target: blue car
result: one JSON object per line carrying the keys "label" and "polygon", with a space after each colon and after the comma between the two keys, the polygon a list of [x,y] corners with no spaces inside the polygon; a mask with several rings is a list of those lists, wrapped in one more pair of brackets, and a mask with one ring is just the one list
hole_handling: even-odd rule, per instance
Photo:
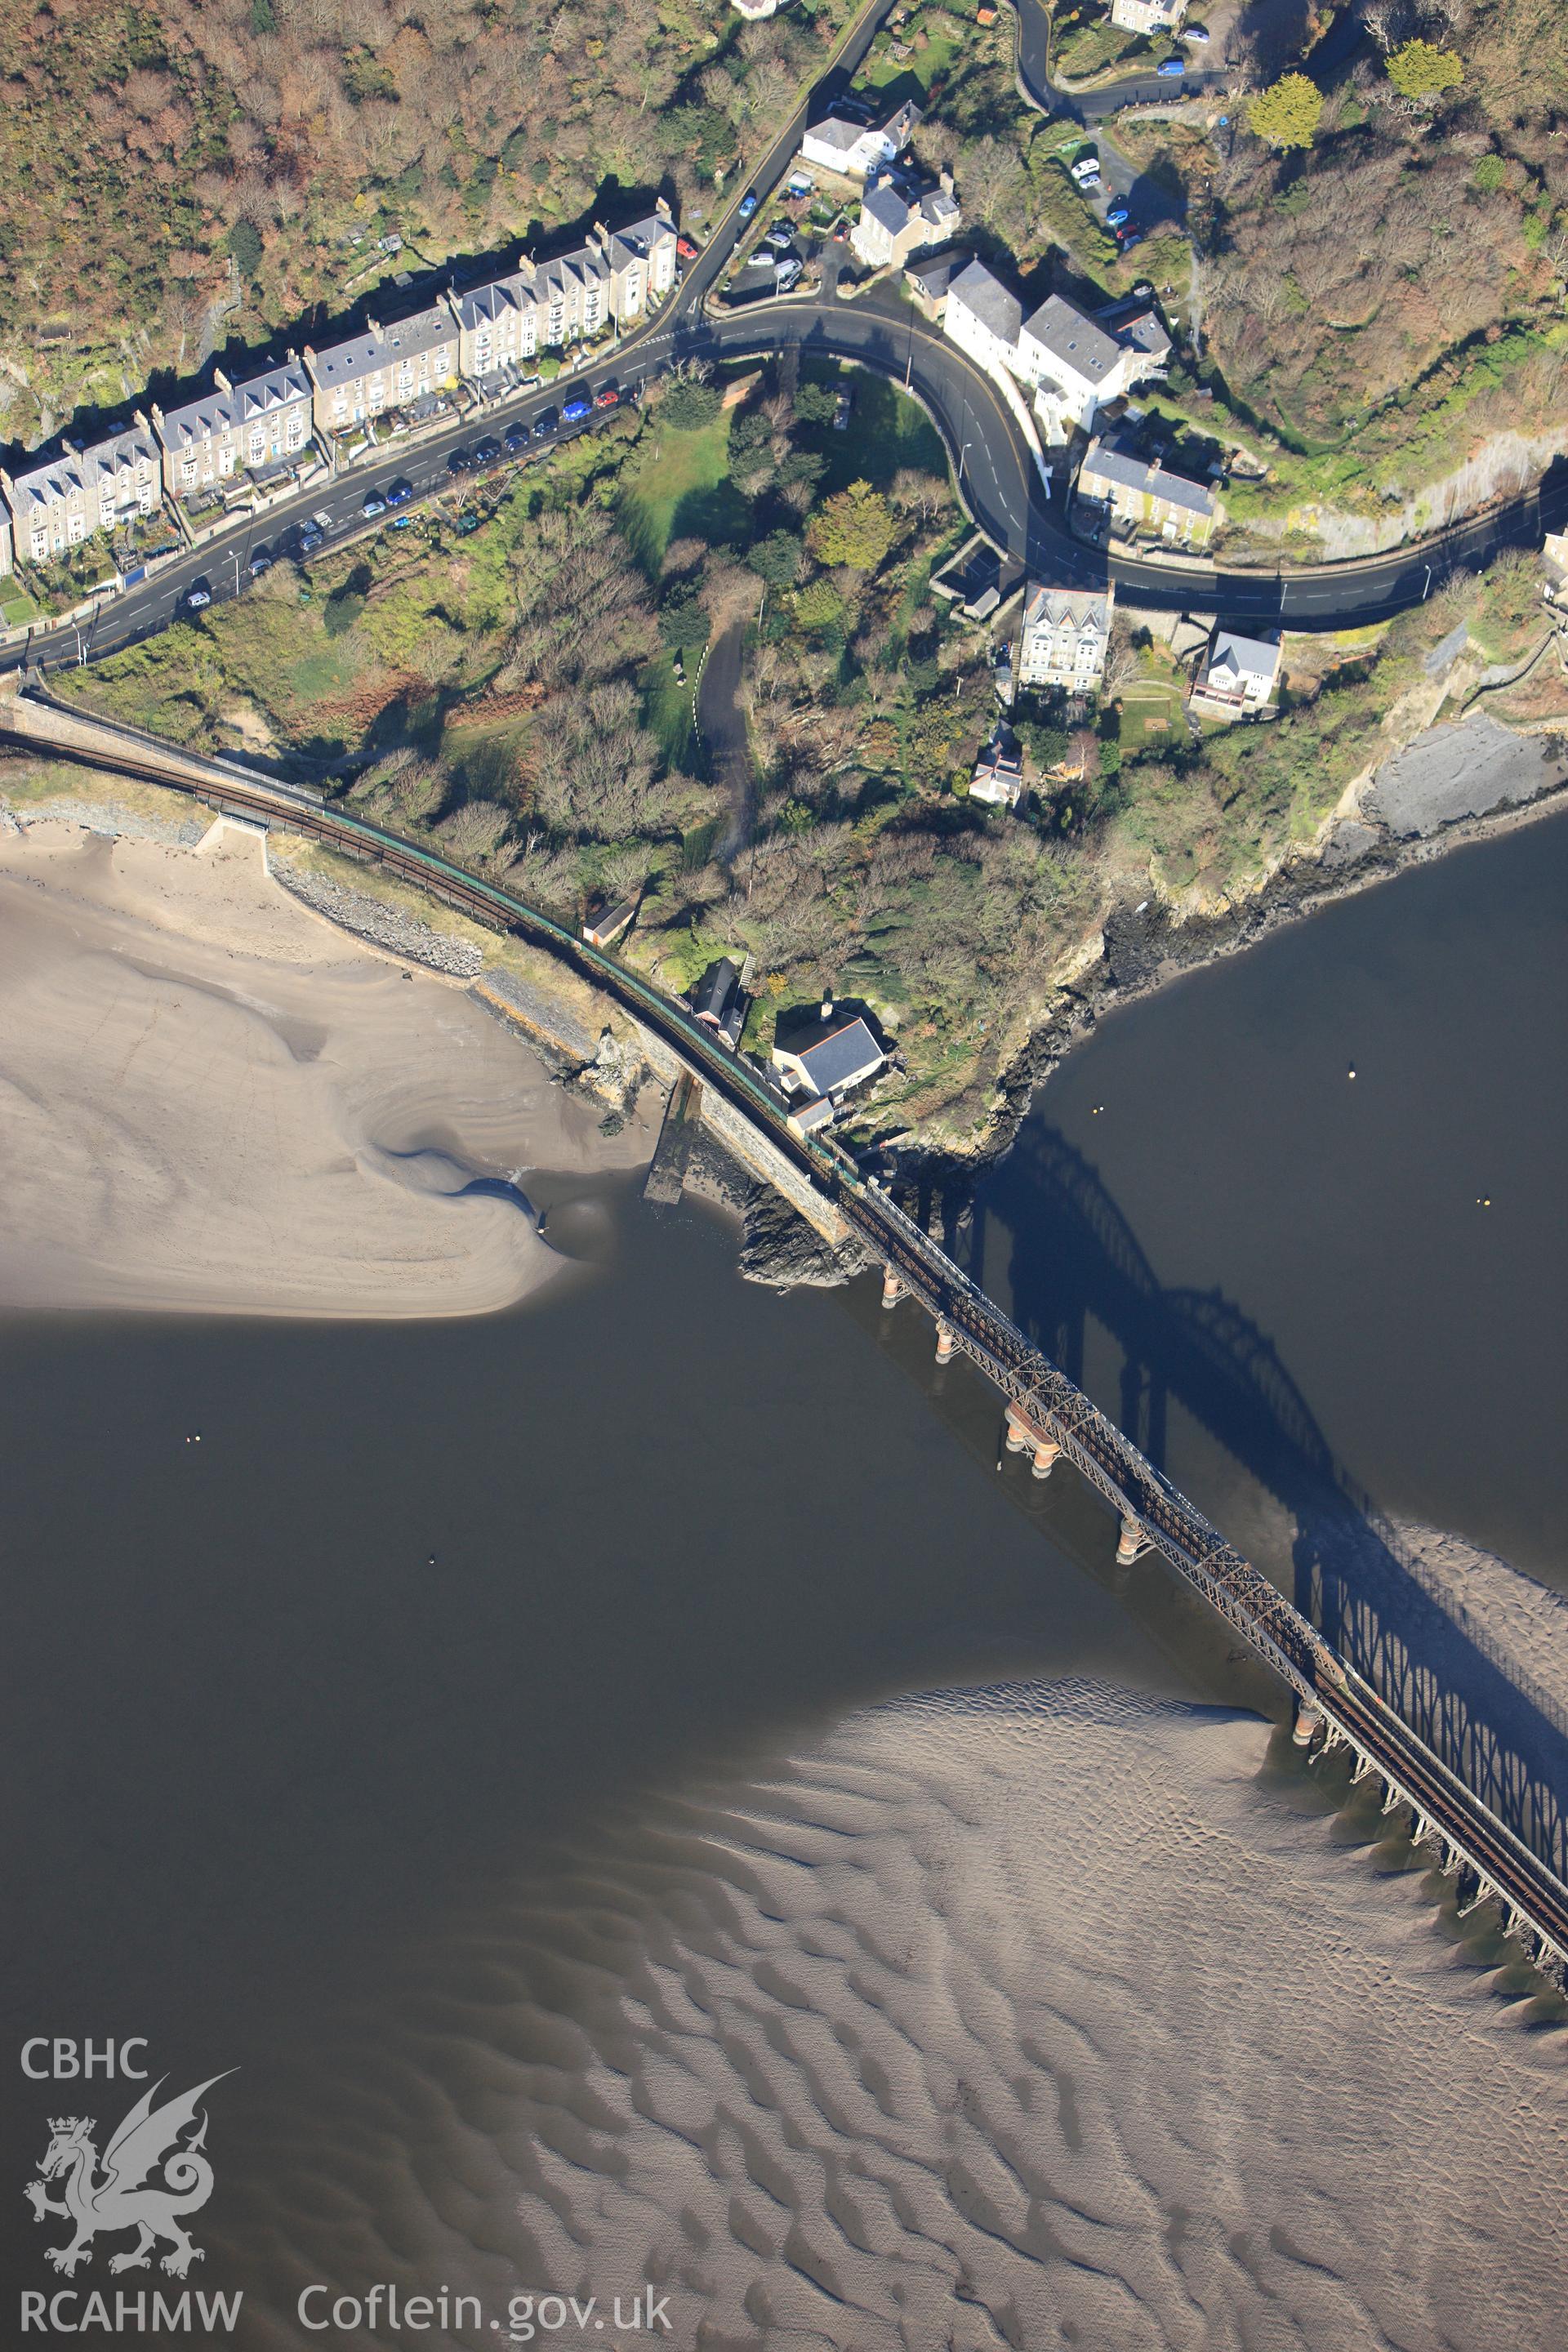
{"label": "blue car", "polygon": [[401,479],[389,486],[385,492],[385,502],[388,507],[399,507],[412,500],[414,494],[412,484],[405,480]]}
{"label": "blue car", "polygon": [[1156,68],[1157,76],[1168,78],[1181,78],[1184,72],[1184,61],[1173,57],[1163,61]]}
{"label": "blue car", "polygon": [[592,404],[587,396],[580,394],[572,397],[563,404],[562,414],[564,421],[571,423],[580,422],[592,414]]}
{"label": "blue car", "polygon": [[535,441],[545,439],[555,431],[560,421],[557,411],[552,407],[542,412],[532,427],[532,436]]}
{"label": "blue car", "polygon": [[742,199],[739,207],[739,217],[742,222],[750,220],[757,207],[758,199],[754,193],[748,193]]}
{"label": "blue car", "polygon": [[1125,224],[1130,218],[1129,209],[1124,205],[1118,205],[1108,209],[1105,217],[1108,224],[1114,227]]}

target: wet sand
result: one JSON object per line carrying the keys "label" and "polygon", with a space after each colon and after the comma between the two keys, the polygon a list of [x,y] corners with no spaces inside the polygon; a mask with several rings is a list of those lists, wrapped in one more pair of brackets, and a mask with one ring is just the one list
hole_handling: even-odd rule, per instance
{"label": "wet sand", "polygon": [[368,1317],[461,1316],[505,1307],[550,1279],[563,1265],[516,1197],[465,1192],[475,1179],[510,1180],[526,1193],[529,1172],[630,1167],[649,1156],[653,1134],[639,1118],[613,1139],[600,1131],[601,1108],[573,1096],[459,988],[348,939],[268,879],[258,836],[218,821],[196,848],[94,835],[48,820],[0,838],[0,1177],[7,1209],[0,1242],[0,1305]]}

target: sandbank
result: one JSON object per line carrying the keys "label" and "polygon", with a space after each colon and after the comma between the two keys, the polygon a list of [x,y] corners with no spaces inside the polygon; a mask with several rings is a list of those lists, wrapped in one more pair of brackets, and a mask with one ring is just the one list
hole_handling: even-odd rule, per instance
{"label": "sandbank", "polygon": [[47,817],[0,835],[0,1305],[358,1317],[450,1317],[503,1308],[550,1280],[563,1265],[517,1198],[466,1190],[477,1179],[509,1179],[526,1194],[530,1171],[584,1171],[637,1165],[650,1155],[653,1135],[636,1113],[614,1137],[601,1130],[602,1107],[570,1091],[459,985],[344,936],[270,879],[258,835],[217,820],[196,845],[102,835]]}

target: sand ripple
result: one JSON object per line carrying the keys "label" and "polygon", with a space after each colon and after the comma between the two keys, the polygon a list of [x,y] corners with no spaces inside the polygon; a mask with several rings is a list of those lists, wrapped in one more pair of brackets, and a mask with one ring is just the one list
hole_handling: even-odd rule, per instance
{"label": "sand ripple", "polygon": [[275,2148],[268,2169],[299,2184],[289,2211],[258,2194],[230,2214],[231,2246],[283,2245],[280,2312],[294,2277],[466,2285],[497,2313],[518,2289],[628,2295],[646,2278],[669,2289],[677,2344],[716,2347],[1520,2347],[1565,2340],[1557,2181],[1563,2152],[1562,2034],[1531,2032],[1439,1933],[1419,1878],[1384,1878],[1260,1782],[1262,1726],[1085,1684],[917,1698],[858,1718],[794,1759],[629,1815],[412,1955],[405,1989],[335,2047],[305,2149]]}

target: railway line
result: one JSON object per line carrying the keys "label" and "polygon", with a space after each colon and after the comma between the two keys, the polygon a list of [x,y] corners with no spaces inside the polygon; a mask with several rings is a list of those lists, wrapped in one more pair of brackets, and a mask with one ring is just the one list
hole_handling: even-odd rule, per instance
{"label": "railway line", "polygon": [[[1387,1810],[1409,1806],[1415,1842],[1438,1841],[1442,1866],[1469,1874],[1474,1905],[1496,1895],[1509,1929],[1522,1939],[1545,1974],[1568,1988],[1568,1888],[1339,1656],[1321,1633],[1173,1486],[839,1145],[803,1134],[792,1122],[786,1099],[706,1033],[686,1010],[615,957],[518,896],[389,829],[328,805],[321,794],[193,758],[133,730],[113,730],[113,753],[77,754],[189,792],[220,813],[269,827],[280,824],[360,862],[378,866],[487,927],[539,945],[652,1029],[698,1076],[742,1113],[827,1198],[884,1269],[889,1297],[905,1288],[935,1320],[947,1349],[963,1351],[1057,1454],[1064,1455],[1120,1517],[1124,1561],[1152,1549],[1241,1636],[1322,1725],[1324,1751],[1345,1744],[1356,1757],[1356,1779],[1380,1774]],[[19,730],[15,698],[0,705],[0,732]],[[26,698],[33,711],[56,708],[37,695]]]}

